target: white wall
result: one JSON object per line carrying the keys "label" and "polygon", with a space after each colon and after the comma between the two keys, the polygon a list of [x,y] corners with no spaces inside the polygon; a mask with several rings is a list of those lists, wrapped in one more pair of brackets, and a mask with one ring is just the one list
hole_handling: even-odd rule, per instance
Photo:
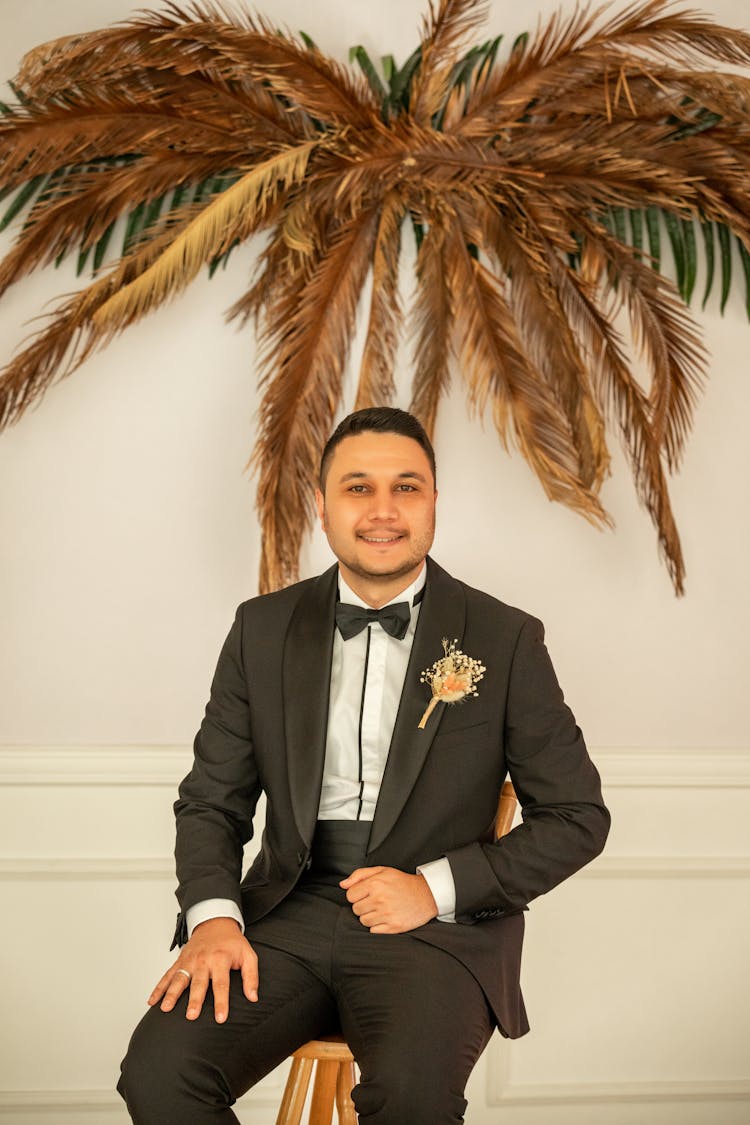
{"label": "white wall", "polygon": [[[246,248],[211,283],[201,277],[180,300],[134,329],[57,387],[0,442],[0,880],[4,904],[0,962],[5,968],[5,1028],[0,1033],[0,1118],[29,1123],[124,1120],[110,1087],[128,1034],[165,962],[173,918],[170,804],[204,705],[215,658],[237,602],[255,592],[258,554],[253,482],[242,472],[254,440],[256,361],[253,336],[224,326],[222,314],[246,286],[254,255]],[[618,529],[602,534],[548,501],[520,458],[504,455],[490,425],[468,419],[460,391],[442,405],[436,437],[440,482],[438,559],[465,579],[543,617],[559,675],[604,776],[615,823],[607,853],[588,871],[534,906],[529,917],[524,980],[534,1031],[520,1043],[495,1042],[475,1073],[468,1121],[533,1125],[737,1122],[746,1120],[749,1100],[747,985],[750,745],[747,733],[748,550],[750,546],[748,325],[739,287],[722,319],[713,302],[699,317],[712,358],[711,374],[672,496],[688,562],[687,597],[675,600],[615,440],[614,473],[603,494]],[[424,0],[383,0],[375,5],[337,0],[267,0],[264,12],[305,31],[342,60],[353,42],[403,59],[415,43]],[[120,0],[1,0],[0,74],[12,75],[24,50],[50,37],[115,22],[137,6]],[[68,267],[25,280],[0,303],[2,361],[47,301],[77,284]],[[548,0],[524,9],[494,0],[486,29],[511,37],[557,6]],[[273,1121],[278,1075],[248,1098],[244,1121]],[[748,23],[744,0],[715,0],[702,6],[730,25]],[[305,553],[304,572],[314,573],[329,561],[328,549],[316,534]]]}

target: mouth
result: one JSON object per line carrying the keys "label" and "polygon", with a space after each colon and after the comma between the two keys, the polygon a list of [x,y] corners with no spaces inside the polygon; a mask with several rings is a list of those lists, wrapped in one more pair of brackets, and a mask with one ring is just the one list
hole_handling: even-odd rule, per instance
{"label": "mouth", "polygon": [[405,537],[401,534],[379,535],[369,535],[360,533],[359,538],[366,543],[376,546],[383,547],[390,546],[400,541]]}

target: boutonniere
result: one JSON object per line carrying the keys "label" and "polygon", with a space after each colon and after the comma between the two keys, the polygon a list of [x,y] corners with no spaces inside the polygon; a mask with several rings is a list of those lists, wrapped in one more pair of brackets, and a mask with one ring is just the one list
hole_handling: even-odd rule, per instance
{"label": "boutonniere", "polygon": [[428,719],[438,702],[454,703],[470,695],[477,696],[476,686],[483,677],[486,668],[481,662],[468,656],[457,648],[457,639],[450,643],[443,637],[444,656],[437,661],[421,675],[420,682],[431,684],[432,697],[418,725],[418,729],[424,729]]}

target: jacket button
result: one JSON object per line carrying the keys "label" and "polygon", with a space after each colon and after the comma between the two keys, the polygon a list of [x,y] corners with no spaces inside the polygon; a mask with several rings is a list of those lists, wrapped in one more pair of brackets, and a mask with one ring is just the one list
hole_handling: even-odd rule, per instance
{"label": "jacket button", "polygon": [[300,851],[300,852],[297,853],[297,860],[298,866],[300,866],[304,863],[305,857],[304,853]]}

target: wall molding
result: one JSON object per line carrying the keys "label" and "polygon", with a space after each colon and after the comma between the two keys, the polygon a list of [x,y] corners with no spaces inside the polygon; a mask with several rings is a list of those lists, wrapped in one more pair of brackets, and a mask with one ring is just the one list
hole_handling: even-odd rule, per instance
{"label": "wall molding", "polygon": [[[103,881],[122,880],[144,881],[157,880],[174,881],[174,859],[170,856],[131,857],[127,856],[0,856],[0,881],[29,880]],[[750,855],[726,856],[659,856],[655,855],[613,856],[603,855],[576,874],[576,878],[629,878],[644,879],[747,878],[750,874]]]}
{"label": "wall molding", "polygon": [[600,770],[606,788],[634,788],[649,789],[662,787],[675,788],[727,788],[750,787],[750,747],[726,748],[642,748],[591,748],[591,755]]}
{"label": "wall molding", "polygon": [[[187,745],[133,745],[72,746],[0,745],[0,786],[175,786],[191,767],[192,749]],[[607,788],[701,787],[720,788],[750,787],[750,748],[592,748],[592,756],[600,770]]]}
{"label": "wall molding", "polygon": [[741,1079],[730,1081],[679,1081],[675,1082],[645,1081],[606,1083],[525,1084],[505,1083],[491,1068],[488,1074],[487,1091],[487,1105],[494,1107],[514,1105],[529,1106],[599,1103],[678,1103],[688,1101],[722,1102],[729,1101],[750,1101],[750,1081]]}
{"label": "wall molding", "polygon": [[[0,1118],[9,1117],[14,1121],[18,1115],[38,1113],[51,1115],[57,1113],[89,1115],[120,1112],[125,1120],[126,1112],[123,1101],[114,1089],[81,1089],[15,1090],[0,1090]],[[266,1107],[278,1107],[283,1089],[282,1075],[274,1078],[269,1077],[250,1094],[238,1100],[235,1107],[239,1110]]]}
{"label": "wall molding", "polygon": [[0,786],[167,786],[174,788],[190,769],[192,758],[192,748],[184,745],[30,746],[0,746]]}

